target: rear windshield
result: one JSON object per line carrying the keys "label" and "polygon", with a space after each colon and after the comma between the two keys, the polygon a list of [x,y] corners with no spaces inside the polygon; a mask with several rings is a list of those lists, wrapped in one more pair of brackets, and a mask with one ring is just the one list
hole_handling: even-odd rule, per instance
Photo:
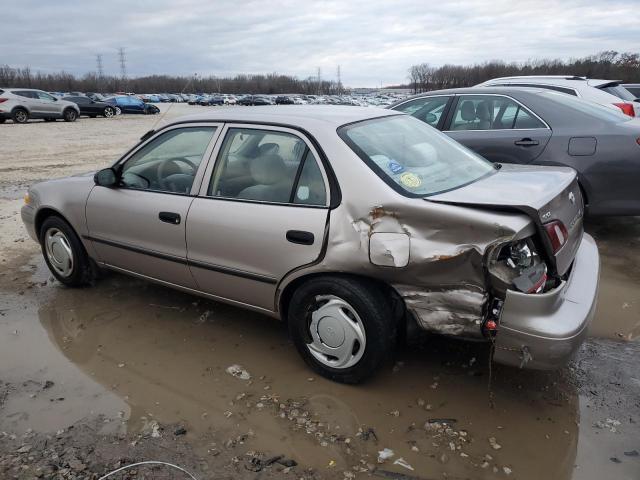
{"label": "rear windshield", "polygon": [[592,117],[609,122],[618,123],[631,120],[632,118],[616,108],[611,108],[589,101],[551,91],[550,91],[540,93],[543,95],[547,95],[555,101],[575,110],[577,110]]}
{"label": "rear windshield", "polygon": [[600,89],[604,91],[620,98],[627,101],[634,101],[636,97],[624,87],[620,85],[611,85]]}
{"label": "rear windshield", "polygon": [[426,124],[408,115],[399,115],[368,120],[344,126],[338,129],[338,134],[372,170],[394,189],[404,195],[412,197],[421,197],[433,195],[458,188],[471,183],[494,172],[495,168],[492,164],[468,149]]}

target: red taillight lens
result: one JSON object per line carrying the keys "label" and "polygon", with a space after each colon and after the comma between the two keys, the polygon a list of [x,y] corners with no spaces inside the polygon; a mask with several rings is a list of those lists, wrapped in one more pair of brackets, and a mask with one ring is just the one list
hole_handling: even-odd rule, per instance
{"label": "red taillight lens", "polygon": [[0,98],[0,103],[3,103],[7,101],[9,99],[5,98]]}
{"label": "red taillight lens", "polygon": [[621,109],[623,113],[629,116],[634,117],[635,115],[634,109],[632,104],[627,103],[616,103],[612,104],[614,105]]}
{"label": "red taillight lens", "polygon": [[568,232],[564,224],[560,221],[553,221],[543,225],[546,231],[552,246],[554,254],[559,251],[566,242],[568,238]]}

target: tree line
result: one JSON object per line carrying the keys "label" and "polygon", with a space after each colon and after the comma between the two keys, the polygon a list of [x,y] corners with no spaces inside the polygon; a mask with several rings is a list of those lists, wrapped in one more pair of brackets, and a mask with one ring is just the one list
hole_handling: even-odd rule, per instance
{"label": "tree line", "polygon": [[337,94],[343,91],[342,86],[333,81],[319,80],[316,76],[304,79],[276,73],[266,74],[242,74],[231,77],[220,77],[212,76],[202,77],[195,75],[191,77],[184,76],[156,75],[136,77],[99,76],[94,72],[78,76],[63,71],[55,73],[34,72],[30,67],[14,68],[7,65],[0,65],[0,87],[11,87],[34,88],[55,92],[69,92],[73,91],[110,93],[121,92],[150,93],[229,93],[271,94],[288,93],[313,94]]}
{"label": "tree line", "polygon": [[570,60],[550,59],[530,60],[522,63],[514,62],[492,61],[467,66],[447,64],[439,67],[434,67],[426,63],[411,66],[408,70],[409,87],[416,93],[438,89],[468,87],[498,77],[528,75],[573,75],[616,80],[620,80],[624,83],[640,83],[640,54],[627,52],[621,53],[614,51],[604,51],[597,54]]}

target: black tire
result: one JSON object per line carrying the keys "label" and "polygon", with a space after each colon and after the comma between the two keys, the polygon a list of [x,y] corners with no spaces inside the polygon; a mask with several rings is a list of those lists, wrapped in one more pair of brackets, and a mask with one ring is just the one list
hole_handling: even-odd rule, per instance
{"label": "black tire", "polygon": [[103,116],[106,118],[110,118],[116,115],[115,109],[111,107],[105,107],[104,111],[103,112]]}
{"label": "black tire", "polygon": [[[56,279],[66,286],[73,287],[79,287],[87,285],[91,283],[92,275],[91,263],[85,249],[77,235],[69,224],[63,219],[55,214],[45,219],[40,229],[39,236],[42,252],[46,263],[49,269]],[[72,261],[73,265],[68,275],[62,275],[52,264],[47,251],[46,239],[48,232],[61,232],[66,239],[72,253]]]}
{"label": "black tire", "polygon": [[63,111],[63,118],[65,122],[74,122],[78,119],[78,115],[77,111],[72,108],[68,108]]}
{"label": "black tire", "polygon": [[[391,355],[395,344],[396,326],[391,307],[391,303],[380,287],[369,281],[338,276],[322,276],[310,280],[299,287],[293,294],[288,306],[288,322],[290,335],[298,351],[305,361],[315,372],[334,381],[349,384],[357,384],[374,375]],[[366,337],[364,351],[358,361],[354,365],[343,368],[334,368],[319,361],[310,351],[308,345],[312,340],[310,330],[312,312],[319,306],[317,296],[332,296],[344,301],[356,312],[363,327]]]}
{"label": "black tire", "polygon": [[14,123],[18,123],[23,124],[27,123],[29,119],[29,112],[25,109],[21,108],[17,108],[12,111],[12,118],[14,122]]}
{"label": "black tire", "polygon": [[0,124],[2,124],[6,122],[6,118],[0,118]]}

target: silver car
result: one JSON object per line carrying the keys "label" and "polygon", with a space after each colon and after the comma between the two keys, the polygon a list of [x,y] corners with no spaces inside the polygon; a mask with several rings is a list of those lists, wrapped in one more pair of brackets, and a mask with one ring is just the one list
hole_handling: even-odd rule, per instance
{"label": "silver car", "polygon": [[32,119],[43,119],[46,121],[54,121],[57,119],[63,119],[68,122],[73,122],[79,117],[80,111],[78,107],[75,103],[56,98],[55,96],[41,90],[18,88],[0,88],[0,123],[4,123],[7,119],[11,119],[16,123],[25,123]]}
{"label": "silver car", "polygon": [[98,269],[107,268],[286,320],[297,349],[312,369],[336,381],[356,383],[373,374],[391,353],[398,333],[424,331],[495,343],[495,361],[526,368],[555,369],[566,363],[581,344],[595,310],[599,273],[599,254],[593,239],[583,231],[583,203],[575,172],[569,168],[508,165],[499,168],[415,118],[389,109],[324,106],[282,106],[219,110],[181,119],[144,136],[142,141],[111,166],[98,172],[40,183],[29,189],[21,215],[31,237],[40,243],[50,271],[66,286],[89,284]]}

